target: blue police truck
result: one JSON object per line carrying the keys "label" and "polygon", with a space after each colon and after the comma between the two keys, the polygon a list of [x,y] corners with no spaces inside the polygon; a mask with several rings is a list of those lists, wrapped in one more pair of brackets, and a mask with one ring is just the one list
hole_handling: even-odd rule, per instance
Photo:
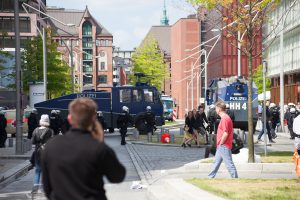
{"label": "blue police truck", "polygon": [[140,113],[145,112],[147,106],[151,106],[152,111],[155,115],[156,121],[156,125],[160,126],[164,124],[163,109],[163,105],[161,101],[159,92],[157,91],[156,87],[150,85],[147,83],[136,82],[138,83],[134,86],[130,85],[122,86],[115,86],[111,88],[111,92],[101,91],[85,91],[81,93],[70,94],[35,104],[34,106],[38,111],[39,114],[50,114],[51,110],[60,110],[62,118],[66,118],[68,113],[68,106],[71,101],[77,98],[83,97],[87,97],[93,99],[97,103],[98,107],[98,111],[102,111],[106,124],[110,131],[113,132],[113,128],[117,128],[117,120],[118,116],[122,111],[122,106],[127,106],[129,110],[131,116],[134,117]]}
{"label": "blue police truck", "polygon": [[[238,128],[247,131],[248,129],[248,91],[247,82],[244,78],[230,77],[231,78],[219,79],[214,79],[210,84],[206,92],[206,100],[208,105],[214,104],[218,101],[221,101],[229,105],[230,110],[235,114],[234,128]],[[257,87],[253,82],[252,92],[253,96],[252,101],[253,122],[255,127],[257,120],[257,116],[256,112],[258,105],[258,98]]]}

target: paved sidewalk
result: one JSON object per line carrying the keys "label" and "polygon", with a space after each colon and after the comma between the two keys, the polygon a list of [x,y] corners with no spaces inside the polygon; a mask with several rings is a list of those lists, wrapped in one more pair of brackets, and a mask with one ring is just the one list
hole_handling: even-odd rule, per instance
{"label": "paved sidewalk", "polygon": [[0,148],[0,189],[4,187],[21,176],[27,173],[28,172],[28,168],[30,164],[29,160],[32,154],[33,150],[28,151],[22,155],[16,155],[15,150],[15,138],[13,138],[13,147],[8,147],[8,141],[7,139],[7,144],[5,148]]}

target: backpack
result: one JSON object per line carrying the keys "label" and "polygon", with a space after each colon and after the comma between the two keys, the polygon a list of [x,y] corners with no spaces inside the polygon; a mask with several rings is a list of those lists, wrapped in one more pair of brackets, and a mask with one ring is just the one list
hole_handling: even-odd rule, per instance
{"label": "backpack", "polygon": [[231,152],[232,150],[232,154],[236,154],[240,153],[240,149],[242,149],[244,147],[243,142],[239,135],[235,133],[233,133],[233,138],[232,147]]}
{"label": "backpack", "polygon": [[280,118],[279,117],[279,108],[278,107],[274,107],[272,110],[272,117],[276,119]]}

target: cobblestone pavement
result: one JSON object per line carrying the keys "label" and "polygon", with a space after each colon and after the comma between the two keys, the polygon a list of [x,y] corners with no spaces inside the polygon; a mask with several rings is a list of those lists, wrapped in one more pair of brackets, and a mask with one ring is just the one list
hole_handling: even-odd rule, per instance
{"label": "cobblestone pavement", "polygon": [[185,164],[199,160],[204,158],[205,149],[203,148],[192,147],[192,148],[173,147],[159,146],[152,146],[135,144],[133,145],[128,145],[129,151],[133,152],[133,154],[140,168],[141,168],[142,174],[148,183],[151,184],[157,181],[165,176],[166,169],[167,170],[175,169],[181,167]]}

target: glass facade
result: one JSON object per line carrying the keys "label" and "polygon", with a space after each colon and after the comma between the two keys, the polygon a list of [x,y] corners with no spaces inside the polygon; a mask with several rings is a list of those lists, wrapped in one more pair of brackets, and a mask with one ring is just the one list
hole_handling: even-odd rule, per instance
{"label": "glass facade", "polygon": [[[264,28],[264,35],[270,35],[265,41],[265,46],[269,46],[266,51],[264,56],[268,63],[268,76],[274,77],[275,76],[279,76],[281,64],[280,63],[281,56],[280,53],[280,34],[283,28],[283,32],[284,72],[286,73],[293,72],[300,69],[300,12],[300,2],[298,1],[293,5],[294,0],[285,0],[287,1],[282,1],[281,5],[270,14],[270,19],[268,24]],[[284,16],[283,13],[288,13]],[[285,20],[279,20],[283,18]]]}
{"label": "glass facade", "polygon": [[[90,22],[89,21],[85,21],[82,26],[82,36],[83,34],[82,43],[83,51],[82,55],[83,59],[83,72],[85,73],[92,74],[93,72],[93,51],[92,32],[92,26]],[[83,78],[83,85],[90,84],[92,84],[92,79],[94,78],[90,75],[84,75]]]}

